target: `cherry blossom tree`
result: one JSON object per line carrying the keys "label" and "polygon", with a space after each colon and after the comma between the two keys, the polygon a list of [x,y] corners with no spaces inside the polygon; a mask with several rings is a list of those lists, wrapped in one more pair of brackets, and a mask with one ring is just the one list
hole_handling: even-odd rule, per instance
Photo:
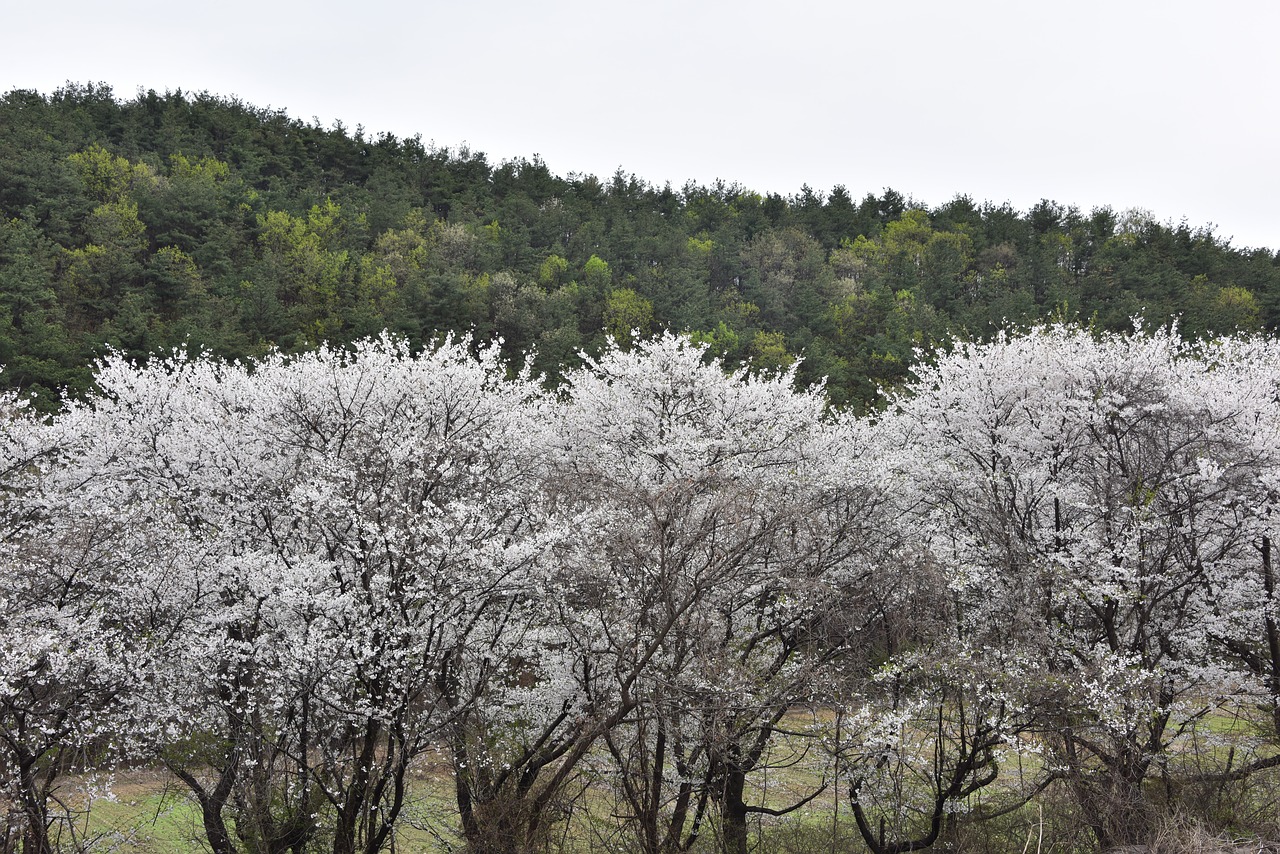
{"label": "cherry blossom tree", "polygon": [[[171,507],[183,520],[201,564],[183,578],[166,580],[165,664],[153,674],[155,737],[164,757],[200,801],[211,846],[220,851],[236,848],[222,812],[233,805],[238,843],[253,851],[303,850],[327,814],[335,852],[376,851],[386,846],[405,804],[408,768],[451,718],[475,699],[466,659],[476,642],[491,647],[517,638],[499,629],[518,603],[540,534],[525,458],[539,443],[526,406],[538,392],[527,379],[509,379],[493,347],[473,358],[465,342],[449,342],[414,356],[403,343],[384,338],[345,352],[326,349],[292,359],[273,357],[249,368],[207,360],[155,362],[142,369],[114,359],[97,376],[102,395],[87,405],[104,430],[127,424],[97,462],[133,489],[140,503]],[[200,779],[201,764],[215,769],[213,780]]]}
{"label": "cherry blossom tree", "polygon": [[[1193,395],[1222,417],[1222,430],[1229,436],[1235,453],[1232,458],[1212,458],[1201,460],[1201,478],[1228,491],[1235,501],[1233,509],[1253,530],[1252,549],[1243,550],[1237,572],[1225,578],[1212,611],[1206,615],[1206,631],[1225,661],[1243,680],[1238,688],[1242,702],[1251,702],[1266,715],[1274,738],[1280,738],[1280,594],[1271,549],[1276,536],[1277,481],[1280,459],[1280,347],[1270,338],[1238,336],[1218,339],[1198,346],[1196,352],[1203,369],[1186,374]],[[1280,764],[1280,757],[1258,756],[1218,775],[1240,780],[1254,772]]]}
{"label": "cherry blossom tree", "polygon": [[[783,715],[812,692],[814,614],[831,595],[832,574],[862,544],[865,496],[823,468],[837,457],[838,439],[824,422],[821,391],[796,392],[792,373],[753,377],[708,361],[702,348],[669,334],[626,351],[615,347],[567,377],[547,489],[569,534],[556,548],[547,570],[547,624],[539,630],[541,648],[506,701],[476,707],[457,751],[461,805],[477,848],[519,851],[533,845],[593,748],[603,745],[618,767],[613,774],[634,845],[645,851],[682,851],[701,836],[714,809],[730,850],[743,850],[750,806],[745,800],[745,778],[761,760]],[[503,719],[494,708],[519,709]]]}
{"label": "cherry blossom tree", "polygon": [[[863,843],[875,854],[921,850],[937,843],[998,778],[1007,743],[1030,723],[1021,700],[1021,670],[1013,656],[974,658],[958,630],[957,611],[948,590],[948,570],[929,549],[928,525],[929,503],[919,475],[921,453],[894,417],[855,419],[845,416],[840,425],[858,437],[847,452],[837,455],[839,477],[878,499],[863,508],[865,526],[873,532],[857,555],[855,581],[843,583],[839,609],[827,612],[833,666],[819,686],[823,704],[836,718],[824,733],[835,764],[836,786],[842,786]],[[1025,801],[1025,795],[995,809]]]}
{"label": "cherry blossom tree", "polygon": [[107,769],[123,750],[129,733],[130,703],[138,688],[138,672],[147,665],[146,644],[139,640],[146,619],[135,585],[141,569],[161,571],[181,559],[181,552],[141,530],[148,521],[138,507],[104,499],[92,473],[69,464],[81,439],[74,418],[52,425],[29,415],[21,401],[8,394],[0,402],[0,529],[4,530],[0,552],[0,770],[7,813],[3,818],[6,851],[19,841],[23,851],[41,853],[84,845],[76,807],[62,795],[61,776],[70,766]]}
{"label": "cherry blossom tree", "polygon": [[152,572],[141,581],[143,593],[152,602],[150,635],[156,643],[145,694],[137,704],[137,728],[155,754],[189,787],[200,808],[207,841],[214,852],[285,851],[303,846],[314,833],[319,804],[310,775],[310,695],[293,691],[299,662],[306,671],[308,616],[320,610],[325,588],[306,556],[280,556],[261,529],[276,517],[277,485],[285,481],[297,462],[278,447],[264,417],[267,399],[246,367],[177,357],[140,366],[119,358],[109,359],[97,372],[98,395],[71,409],[86,439],[75,462],[122,505],[138,507],[151,518],[174,515],[183,531],[186,550],[197,558],[173,573]]}
{"label": "cherry blossom tree", "polygon": [[1039,708],[1053,754],[1102,844],[1139,841],[1149,829],[1150,806],[1142,791],[1143,780],[1168,761],[1171,745],[1238,689],[1239,681],[1214,648],[1224,622],[1222,596],[1237,587],[1246,563],[1256,563],[1257,517],[1246,511],[1265,462],[1239,429],[1242,412],[1230,390],[1208,391],[1227,375],[1169,332],[1094,336],[1082,330],[1051,326],[984,345],[961,345],[920,371],[918,381],[893,403],[895,428],[916,450],[915,478],[923,496],[922,542],[945,569],[960,636],[974,657],[998,649],[1022,662],[1026,703]]}

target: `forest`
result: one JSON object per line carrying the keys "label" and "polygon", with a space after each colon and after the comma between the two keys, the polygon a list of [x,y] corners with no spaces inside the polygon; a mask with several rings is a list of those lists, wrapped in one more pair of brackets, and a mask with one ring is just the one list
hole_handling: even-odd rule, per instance
{"label": "forest", "polygon": [[1178,318],[1184,335],[1274,329],[1280,324],[1280,253],[1231,247],[1207,226],[1160,223],[1141,211],[1076,210],[1045,200],[1026,213],[960,196],[931,211],[889,188],[857,199],[845,187],[766,196],[734,184],[653,187],[629,174],[554,176],[537,156],[492,165],[482,153],[310,123],[209,93],[145,92],[125,101],[103,85],[70,84],[48,96],[16,89],[0,97],[0,361],[6,388],[20,389],[46,411],[90,387],[93,361],[113,351],[139,357],[176,348],[236,359],[351,342],[389,330],[418,346],[449,332],[502,342],[507,355],[533,353],[535,369],[552,381],[608,340],[668,331],[691,335],[728,363],[779,369],[799,359],[799,380],[810,385],[824,378],[830,402],[864,411],[877,405],[881,389],[906,381],[917,350],[953,339],[984,340],[998,330],[1046,319],[1073,320],[1111,331],[1129,330],[1132,317]]}
{"label": "forest", "polygon": [[423,852],[969,852],[1261,851],[1280,836],[1280,602],[1273,551],[1280,471],[1280,254],[1232,247],[1207,227],[1161,224],[1139,211],[1073,210],[1045,200],[1027,213],[962,197],[931,210],[889,189],[855,200],[845,188],[763,196],[732,184],[655,188],[630,175],[555,177],[538,158],[492,164],[480,153],[317,125],[206,93],[147,92],[125,101],[101,85],[70,85],[50,95],[13,90],[0,103],[0,853],[163,850],[145,827],[102,824],[114,781],[144,770],[185,806],[188,851],[240,854]]}

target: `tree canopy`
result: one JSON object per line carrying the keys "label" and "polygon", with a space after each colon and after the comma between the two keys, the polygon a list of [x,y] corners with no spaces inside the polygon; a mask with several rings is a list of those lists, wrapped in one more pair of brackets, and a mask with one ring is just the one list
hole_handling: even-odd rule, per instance
{"label": "tree canopy", "polygon": [[[116,354],[97,367],[92,393],[44,419],[11,392],[1,398],[0,771],[9,808],[0,828],[26,852],[72,851],[83,828],[64,793],[68,774],[129,761],[167,770],[198,806],[203,841],[218,854],[300,851],[376,854],[423,815],[479,853],[554,850],[557,833],[590,832],[606,846],[662,854],[692,850],[706,837],[735,854],[750,851],[754,818],[780,816],[834,789],[866,851],[921,851],[1049,793],[1050,834],[1087,827],[1101,848],[1146,842],[1178,813],[1262,835],[1275,829],[1233,785],[1262,785],[1272,821],[1280,756],[1280,633],[1272,552],[1280,471],[1280,348],[1268,338],[1234,337],[1188,345],[1166,331],[1111,334],[1058,325],[978,344],[959,342],[871,417],[831,412],[818,389],[796,390],[794,368],[760,374],[709,359],[708,347],[671,334],[606,348],[566,374],[557,392],[503,363],[497,347],[458,338],[419,351],[393,336],[238,363],[180,354],[140,364]],[[453,803],[424,799],[420,771],[444,763]],[[765,798],[761,782],[802,764],[804,788]]]}
{"label": "tree canopy", "polygon": [[1185,335],[1275,329],[1280,322],[1280,258],[1268,250],[1236,250],[1206,227],[1156,222],[1142,211],[1076,210],[1045,200],[1028,212],[960,196],[932,210],[888,188],[856,199],[846,187],[764,196],[736,184],[652,186],[630,174],[555,176],[537,157],[492,163],[480,152],[313,124],[210,93],[148,91],[128,100],[93,84],[67,86],[49,95],[15,89],[0,98],[0,361],[8,366],[2,381],[53,408],[65,388],[73,397],[89,389],[92,362],[112,349],[137,357],[179,348],[237,358],[349,343],[388,329],[418,346],[449,332],[502,340],[507,355],[532,351],[537,369],[553,382],[613,337],[669,331],[696,335],[729,363],[779,368],[800,357],[801,382],[825,381],[831,402],[871,408],[881,389],[905,381],[917,347],[958,336],[983,340],[1005,326],[1056,317],[1120,331],[1136,313],[1153,320],[1178,317]]}

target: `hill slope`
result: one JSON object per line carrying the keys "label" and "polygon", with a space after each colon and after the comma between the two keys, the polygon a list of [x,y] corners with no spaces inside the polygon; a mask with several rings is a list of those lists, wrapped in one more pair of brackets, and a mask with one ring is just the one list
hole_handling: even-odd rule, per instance
{"label": "hill slope", "polygon": [[153,92],[123,101],[102,85],[65,87],[49,96],[17,90],[0,97],[0,362],[8,366],[0,379],[53,405],[56,389],[84,390],[92,360],[111,347],[138,356],[177,346],[206,349],[231,358],[352,340],[388,329],[419,343],[449,331],[503,338],[511,354],[537,349],[537,367],[553,378],[582,350],[597,351],[607,333],[624,338],[666,329],[690,332],[730,360],[777,367],[803,354],[802,379],[827,378],[832,402],[869,406],[881,384],[902,381],[916,347],[955,334],[984,336],[1007,321],[1021,323],[1056,314],[1121,329],[1139,312],[1152,322],[1178,316],[1185,334],[1280,325],[1280,254],[1236,251],[1206,228],[1156,223],[1141,213],[1067,209],[1046,200],[1027,212],[961,197],[929,211],[890,189],[856,199],[845,189],[762,196],[738,185],[654,187],[633,176],[553,175],[538,158],[491,164],[482,153],[317,126],[209,93]]}

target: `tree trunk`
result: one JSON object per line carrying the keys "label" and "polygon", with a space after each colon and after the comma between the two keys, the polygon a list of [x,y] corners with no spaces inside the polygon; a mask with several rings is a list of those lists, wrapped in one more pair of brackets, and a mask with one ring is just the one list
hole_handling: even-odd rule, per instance
{"label": "tree trunk", "polygon": [[54,850],[49,835],[50,823],[48,805],[56,763],[51,763],[43,783],[39,780],[36,766],[39,755],[20,755],[20,770],[22,811],[25,822],[22,837],[22,854],[53,854]]}
{"label": "tree trunk", "polygon": [[723,848],[726,854],[747,854],[748,846],[748,837],[747,820],[748,810],[744,798],[746,773],[739,770],[730,770],[726,772],[721,803],[721,813]]}
{"label": "tree trunk", "polygon": [[212,792],[207,792],[193,776],[184,769],[170,764],[170,769],[194,794],[201,808],[202,822],[207,842],[214,854],[235,854],[235,848],[223,818],[223,814],[235,777],[236,762],[233,758],[220,773],[218,782]]}

